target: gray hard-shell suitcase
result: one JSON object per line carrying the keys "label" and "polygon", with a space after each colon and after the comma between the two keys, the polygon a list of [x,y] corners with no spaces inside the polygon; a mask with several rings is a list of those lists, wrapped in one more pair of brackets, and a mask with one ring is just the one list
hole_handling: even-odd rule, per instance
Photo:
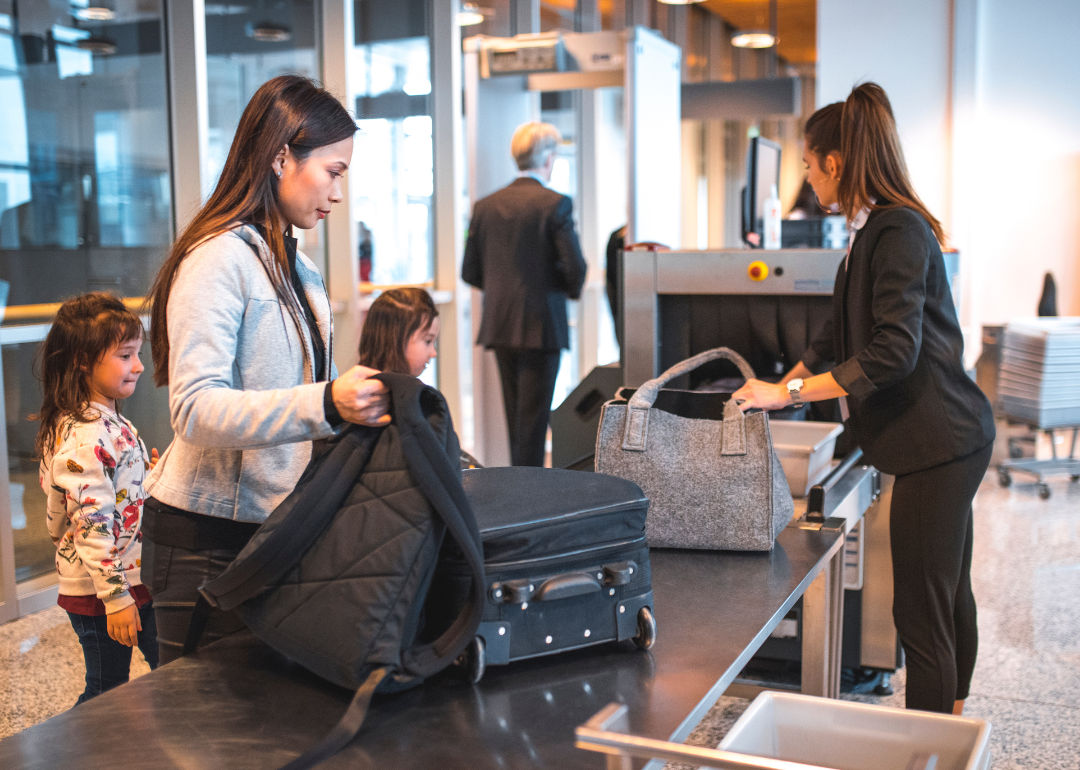
{"label": "gray hard-shell suitcase", "polygon": [[[603,643],[631,639],[639,648],[650,648],[656,637],[649,553],[644,533],[648,500],[635,483],[606,474],[558,469],[514,466],[464,470],[463,487],[476,516],[482,540],[487,581],[486,601],[476,639],[467,649],[462,661],[472,682],[479,681],[487,664],[500,664]],[[459,607],[468,588],[467,571],[445,553],[428,598],[428,613],[436,619],[444,608]]]}

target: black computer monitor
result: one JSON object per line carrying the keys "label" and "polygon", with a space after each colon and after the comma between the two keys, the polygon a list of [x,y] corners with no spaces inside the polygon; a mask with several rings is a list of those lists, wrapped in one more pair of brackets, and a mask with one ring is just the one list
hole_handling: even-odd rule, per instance
{"label": "black computer monitor", "polygon": [[[745,243],[756,248],[761,248],[764,234],[763,215],[766,201],[774,184],[779,192],[780,163],[781,151],[779,143],[755,135],[751,140],[747,155],[747,183],[743,190],[742,203],[742,236]],[[757,234],[755,238],[750,237],[752,233]]]}

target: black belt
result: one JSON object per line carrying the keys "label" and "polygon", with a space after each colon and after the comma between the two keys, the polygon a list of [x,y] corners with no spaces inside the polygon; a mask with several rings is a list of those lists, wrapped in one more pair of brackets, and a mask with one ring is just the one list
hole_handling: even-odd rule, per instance
{"label": "black belt", "polygon": [[248,541],[260,525],[254,522],[243,522],[195,513],[167,505],[152,497],[145,500],[142,528],[145,537],[155,544],[171,546],[193,551],[217,550],[224,549],[239,551]]}

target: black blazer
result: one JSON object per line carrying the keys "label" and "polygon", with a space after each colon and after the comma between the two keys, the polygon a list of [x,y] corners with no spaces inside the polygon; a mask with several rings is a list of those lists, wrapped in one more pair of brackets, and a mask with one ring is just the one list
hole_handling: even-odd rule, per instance
{"label": "black blazer", "polygon": [[476,202],[468,234],[462,268],[462,280],[484,291],[483,312],[477,345],[523,349],[556,350],[569,347],[566,300],[579,298],[586,276],[586,266],[573,224],[571,199],[549,189],[533,177],[520,177],[511,184]]}
{"label": "black blazer", "polygon": [[921,470],[968,455],[994,440],[995,430],[990,403],[962,366],[962,337],[939,246],[926,219],[909,208],[874,210],[855,238],[847,263],[839,266],[833,296],[832,318],[803,356],[803,363],[815,373],[830,368],[836,380],[848,393],[849,418],[846,427],[863,450],[868,461],[885,472],[899,475]]}

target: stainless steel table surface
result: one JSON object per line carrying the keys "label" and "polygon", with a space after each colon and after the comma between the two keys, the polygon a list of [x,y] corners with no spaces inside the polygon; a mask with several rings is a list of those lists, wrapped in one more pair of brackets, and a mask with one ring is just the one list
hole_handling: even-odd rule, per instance
{"label": "stainless steel table surface", "polygon": [[[349,747],[322,767],[435,768],[598,768],[604,763],[599,754],[574,748],[574,729],[611,702],[627,703],[631,734],[680,741],[715,701],[776,624],[834,558],[842,539],[840,532],[786,528],[771,553],[652,551],[652,562],[658,637],[651,652],[615,643],[504,666],[491,666],[475,688],[448,671],[412,691],[376,697],[362,733]],[[216,643],[0,742],[0,768],[102,767],[257,768],[280,766],[321,737],[343,712],[351,696],[280,657],[246,633]]]}

